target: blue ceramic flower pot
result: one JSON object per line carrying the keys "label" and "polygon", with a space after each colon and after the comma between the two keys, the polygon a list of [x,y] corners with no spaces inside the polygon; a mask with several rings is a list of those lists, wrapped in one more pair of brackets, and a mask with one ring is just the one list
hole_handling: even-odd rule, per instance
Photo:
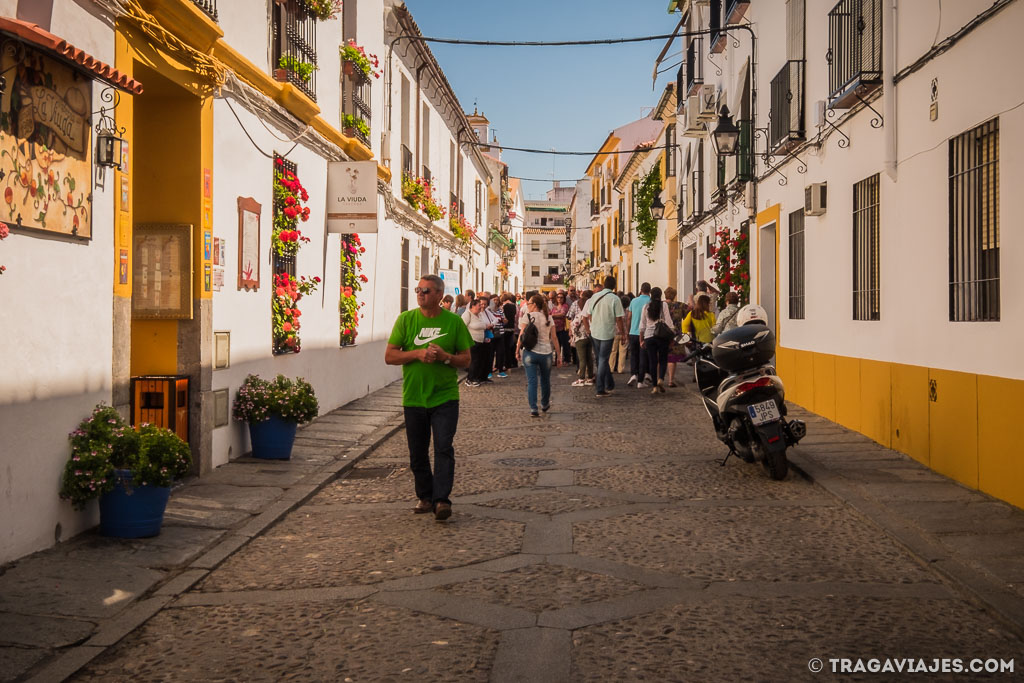
{"label": "blue ceramic flower pot", "polygon": [[249,423],[249,429],[252,448],[252,457],[266,459],[290,459],[292,449],[297,429],[297,423],[283,420],[275,416],[271,416],[268,420],[256,423]]}
{"label": "blue ceramic flower pot", "polygon": [[138,538],[155,536],[160,533],[164,515],[171,491],[170,487],[157,487],[148,485],[138,486],[131,486],[132,474],[127,470],[117,470],[118,480],[113,490],[101,496],[99,501],[101,518],[100,529],[103,535],[121,538]]}

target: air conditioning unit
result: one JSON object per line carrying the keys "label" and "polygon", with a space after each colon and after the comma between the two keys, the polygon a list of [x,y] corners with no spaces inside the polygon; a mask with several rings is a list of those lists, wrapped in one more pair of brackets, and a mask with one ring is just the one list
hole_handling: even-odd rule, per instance
{"label": "air conditioning unit", "polygon": [[[683,132],[684,137],[692,137],[696,138],[703,137],[706,131],[704,120],[699,119],[699,112],[697,107],[688,104],[685,113],[685,124]],[[689,99],[696,99],[697,96],[693,96]]]}
{"label": "air conditioning unit", "polygon": [[804,212],[806,216],[819,216],[825,214],[827,209],[827,183],[813,183],[805,187],[805,195]]}
{"label": "air conditioning unit", "polygon": [[715,86],[706,84],[701,86],[697,96],[699,99],[699,110],[698,119],[705,121],[714,120],[717,114],[717,98]]}

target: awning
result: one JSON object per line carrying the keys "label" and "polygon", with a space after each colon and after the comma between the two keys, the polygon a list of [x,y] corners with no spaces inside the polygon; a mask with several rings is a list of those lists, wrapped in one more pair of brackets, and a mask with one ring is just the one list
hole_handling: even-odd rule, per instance
{"label": "awning", "polygon": [[71,66],[88,75],[126,92],[138,95],[143,92],[143,85],[136,80],[122,73],[35,24],[7,17],[0,17],[0,32],[7,33],[35,47],[48,51],[69,62]]}

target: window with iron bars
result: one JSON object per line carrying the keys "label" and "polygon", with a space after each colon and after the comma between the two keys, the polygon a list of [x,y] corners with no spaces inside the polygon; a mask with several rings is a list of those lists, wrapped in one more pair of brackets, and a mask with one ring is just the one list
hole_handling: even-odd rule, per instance
{"label": "window with iron bars", "polygon": [[675,124],[667,124],[665,134],[665,173],[666,177],[672,177],[676,175],[676,163],[675,155],[676,135]]}
{"label": "window with iron bars", "polygon": [[[343,125],[347,127],[352,127],[355,137],[369,147],[370,143],[370,133],[361,130],[360,123],[365,125],[365,130],[369,132],[371,124],[371,80],[358,68],[343,70],[342,79],[342,103]],[[349,126],[350,122],[356,125]]]}
{"label": "window with iron bars", "polygon": [[[316,43],[316,18],[303,0],[277,0],[271,4],[272,12],[272,70],[285,69],[286,80],[314,101],[316,100],[316,70],[317,66]],[[305,76],[294,66],[301,65],[310,71]]]}
{"label": "window with iron bars", "polygon": [[853,185],[853,320],[880,320],[880,175],[876,174]]}
{"label": "window with iron bars", "polygon": [[402,173],[406,176],[413,177],[414,172],[412,151],[407,145],[402,144],[401,148],[402,154]]}
{"label": "window with iron bars", "polygon": [[949,141],[949,320],[954,321],[999,321],[1000,314],[999,159],[999,118],[987,122]]}
{"label": "window with iron bars", "polygon": [[[296,274],[295,257],[288,255],[282,256],[272,249],[272,270],[273,278],[284,273],[294,278]],[[297,164],[282,157],[275,155],[273,164],[272,187],[288,172],[292,174],[297,174]],[[277,222],[278,216],[284,211],[285,205],[283,200],[275,196],[272,209],[273,213],[273,223]],[[287,346],[275,344],[272,350],[275,355],[292,353],[295,351]]]}
{"label": "window with iron bars", "polygon": [[789,319],[805,319],[805,253],[804,230],[804,211],[801,209],[789,214]]}

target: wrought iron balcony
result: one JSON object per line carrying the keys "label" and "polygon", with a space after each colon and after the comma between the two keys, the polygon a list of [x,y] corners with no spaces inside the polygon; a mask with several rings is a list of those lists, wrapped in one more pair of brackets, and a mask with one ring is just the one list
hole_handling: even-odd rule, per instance
{"label": "wrought iron balcony", "polygon": [[702,47],[703,41],[701,36],[697,36],[692,39],[687,49],[686,66],[686,94],[687,96],[696,94],[699,88],[704,83],[703,74],[703,56]]}
{"label": "wrought iron balcony", "polygon": [[804,105],[804,60],[789,60],[771,81],[771,102],[769,130],[770,146],[773,150],[784,152],[805,138]]}
{"label": "wrought iron balcony", "polygon": [[556,274],[548,274],[543,277],[543,284],[547,285],[551,285],[562,284],[565,282],[565,275],[561,273]]}
{"label": "wrought iron balcony", "polygon": [[218,22],[218,13],[216,0],[192,0],[192,3],[200,9],[212,19]]}
{"label": "wrought iron balcony", "polygon": [[829,75],[829,107],[834,108],[849,108],[882,83],[882,0],[840,0],[828,14],[829,32],[829,47],[826,57]]}
{"label": "wrought iron balcony", "polygon": [[597,217],[600,213],[600,208],[597,200],[591,200],[590,205],[590,213],[591,217]]}

